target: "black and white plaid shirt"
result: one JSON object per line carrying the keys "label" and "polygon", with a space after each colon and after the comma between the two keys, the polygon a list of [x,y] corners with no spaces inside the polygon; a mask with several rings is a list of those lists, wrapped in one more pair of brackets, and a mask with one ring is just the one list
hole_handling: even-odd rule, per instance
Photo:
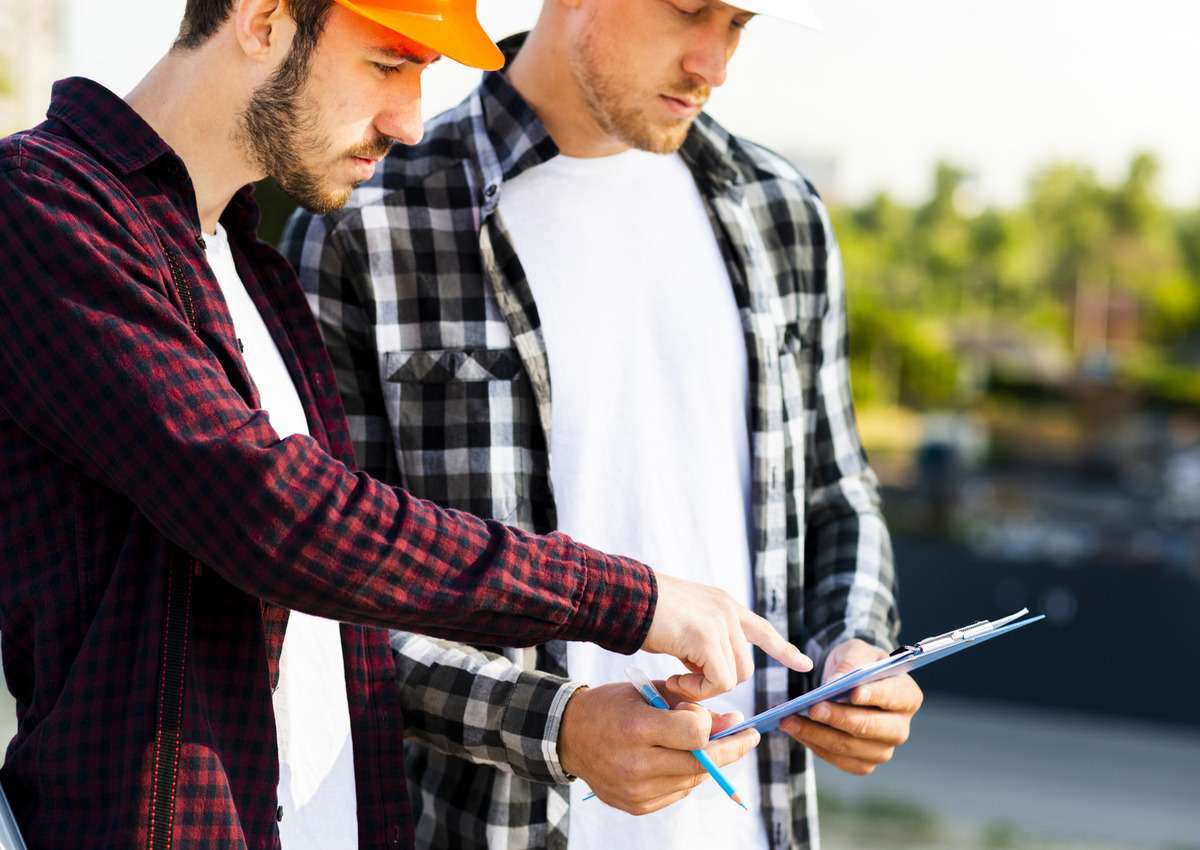
{"label": "black and white plaid shirt", "polygon": [[[559,153],[541,122],[501,73],[490,73],[465,101],[432,121],[420,145],[397,146],[345,209],[327,218],[299,212],[288,225],[282,247],[297,268],[330,350],[349,417],[357,459],[368,473],[442,504],[543,533],[557,526],[549,473],[551,394],[546,349],[532,292],[497,209],[505,182]],[[756,611],[822,665],[831,646],[854,636],[890,650],[898,631],[892,554],[874,477],[860,443],[850,399],[842,264],[824,208],[812,186],[782,157],[731,135],[702,114],[680,152],[702,192],[745,328],[752,392],[753,583]],[[558,729],[566,703],[580,684],[569,680],[563,644],[505,652],[397,632],[394,638],[409,744],[407,762],[421,848],[566,848],[569,794],[557,752]],[[810,754],[783,734],[771,734],[758,746],[763,808],[772,849],[818,847]],[[757,654],[756,700],[759,711],[810,688],[808,680]],[[522,40],[518,36],[502,45],[511,59]]]}

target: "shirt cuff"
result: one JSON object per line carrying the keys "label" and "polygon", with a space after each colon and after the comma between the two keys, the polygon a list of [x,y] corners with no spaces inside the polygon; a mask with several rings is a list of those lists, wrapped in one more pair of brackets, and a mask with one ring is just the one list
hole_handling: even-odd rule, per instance
{"label": "shirt cuff", "polygon": [[555,694],[547,713],[547,720],[543,741],[543,757],[552,782],[556,784],[566,784],[577,778],[566,773],[561,764],[558,743],[567,704],[577,691],[584,687],[584,683],[571,681],[562,684]]}
{"label": "shirt cuff", "polygon": [[563,631],[562,639],[593,642],[611,651],[629,655],[641,648],[648,634],[656,607],[658,590],[655,574],[649,567],[632,559],[607,555],[576,543],[586,567],[586,582],[573,618]]}

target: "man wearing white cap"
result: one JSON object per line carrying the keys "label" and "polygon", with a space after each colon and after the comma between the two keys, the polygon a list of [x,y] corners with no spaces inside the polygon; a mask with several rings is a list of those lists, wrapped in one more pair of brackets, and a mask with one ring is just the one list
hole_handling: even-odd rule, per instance
{"label": "man wearing white cap", "polygon": [[[533,31],[500,44],[508,61],[458,107],[432,120],[420,145],[395,149],[344,210],[328,217],[299,212],[283,237],[335,359],[360,461],[369,472],[445,504],[542,532],[556,529],[724,588],[805,648],[818,666],[810,678],[760,660],[753,678],[712,707],[751,715],[890,650],[898,633],[892,554],[874,477],[858,439],[849,386],[841,257],[824,207],[813,187],[784,158],[728,133],[702,111],[756,12],[812,25],[811,8],[797,0],[547,0]],[[869,773],[905,741],[922,692],[907,676],[854,693],[852,705],[824,705],[763,739],[755,754],[724,771],[753,813],[741,813],[717,788],[698,771],[684,785],[664,767],[654,724],[627,720],[638,697],[622,675],[628,659],[591,646],[555,642],[510,655],[398,632],[394,639],[409,735],[408,770],[418,794],[417,846],[467,848],[805,848],[818,846],[810,752],[851,773]],[[642,654],[635,663],[659,679],[679,668]]]}

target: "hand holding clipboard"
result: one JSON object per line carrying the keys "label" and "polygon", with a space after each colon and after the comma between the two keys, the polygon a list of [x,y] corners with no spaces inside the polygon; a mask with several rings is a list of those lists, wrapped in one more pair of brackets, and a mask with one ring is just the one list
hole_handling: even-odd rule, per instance
{"label": "hand holding clipboard", "polygon": [[889,656],[873,664],[858,668],[793,699],[776,706],[713,736],[715,740],[735,734],[748,728],[754,728],[764,734],[777,729],[781,720],[791,715],[802,714],[817,703],[835,699],[848,693],[856,687],[878,680],[907,673],[987,641],[1044,619],[1044,614],[1020,620],[1029,613],[1027,608],[995,621],[981,621],[901,647]]}

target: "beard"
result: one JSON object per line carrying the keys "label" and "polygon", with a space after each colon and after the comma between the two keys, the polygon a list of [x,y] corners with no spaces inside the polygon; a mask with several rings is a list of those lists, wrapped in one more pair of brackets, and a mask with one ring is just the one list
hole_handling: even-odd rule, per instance
{"label": "beard", "polygon": [[[321,115],[317,106],[305,100],[304,91],[308,76],[310,57],[293,50],[270,79],[253,91],[247,105],[238,118],[237,139],[261,171],[276,181],[282,190],[306,210],[322,215],[332,213],[345,205],[358,182],[338,184],[323,173],[334,158],[329,155],[333,146],[321,128]],[[395,140],[381,137],[373,141],[362,143],[347,151],[336,162],[351,157],[378,159],[387,153]]]}
{"label": "beard", "polygon": [[[595,28],[586,27],[577,50],[571,54],[571,66],[592,118],[603,131],[632,148],[656,154],[672,154],[682,146],[695,118],[656,121],[647,108],[635,106],[628,92],[640,90],[607,71],[616,65],[596,42]],[[684,80],[671,87],[669,94],[684,100],[703,103],[708,99],[711,88]]]}

